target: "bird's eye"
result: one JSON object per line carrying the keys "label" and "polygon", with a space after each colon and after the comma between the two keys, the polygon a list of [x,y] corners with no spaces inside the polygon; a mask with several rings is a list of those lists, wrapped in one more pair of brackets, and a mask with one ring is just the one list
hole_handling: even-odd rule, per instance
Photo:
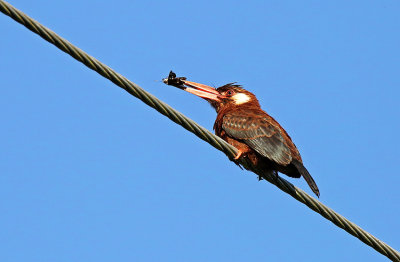
{"label": "bird's eye", "polygon": [[226,92],[227,97],[228,96],[229,96],[233,95],[233,91],[229,90]]}

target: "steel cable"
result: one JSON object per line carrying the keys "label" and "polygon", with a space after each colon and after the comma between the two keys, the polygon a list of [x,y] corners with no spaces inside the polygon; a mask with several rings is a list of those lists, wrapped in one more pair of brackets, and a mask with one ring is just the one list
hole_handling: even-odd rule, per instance
{"label": "steel cable", "polygon": [[[138,86],[99,61],[73,45],[52,31],[31,18],[8,3],[2,0],[0,0],[0,11],[26,27],[74,58],[125,90],[159,112],[205,141],[217,149],[223,152],[230,158],[236,155],[236,148],[235,148],[171,107],[158,99]],[[385,243],[381,241],[372,235],[315,199],[283,178],[268,174],[261,173],[244,160],[240,163],[247,169],[254,172],[310,208],[360,240],[373,248],[393,261],[400,261],[400,253]]]}

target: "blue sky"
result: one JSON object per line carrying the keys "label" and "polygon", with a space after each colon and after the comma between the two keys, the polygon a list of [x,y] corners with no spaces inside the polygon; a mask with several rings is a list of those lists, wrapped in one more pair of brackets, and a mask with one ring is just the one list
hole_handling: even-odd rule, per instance
{"label": "blue sky", "polygon": [[[372,261],[388,261],[383,256],[266,182],[259,182],[254,174],[239,169],[221,153],[7,17],[0,15],[2,38],[0,42],[0,72],[1,77],[0,114],[2,125],[0,132],[0,261]],[[235,81],[257,95],[264,109],[278,120],[290,134],[302,154],[305,165],[316,180],[321,192],[321,201],[395,248],[400,249],[399,134],[400,3],[395,1],[145,1],[9,0],[13,5],[210,130],[216,117],[213,109],[199,98],[163,84],[159,81],[171,70],[194,81],[216,86]],[[311,192],[302,179],[288,179],[295,185]]]}

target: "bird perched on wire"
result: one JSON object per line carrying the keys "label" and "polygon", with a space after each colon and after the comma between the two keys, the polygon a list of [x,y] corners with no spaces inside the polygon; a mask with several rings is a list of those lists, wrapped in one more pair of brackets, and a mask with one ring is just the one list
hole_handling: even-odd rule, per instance
{"label": "bird perched on wire", "polygon": [[214,124],[214,128],[216,135],[235,147],[238,151],[237,156],[232,160],[236,161],[242,157],[247,157],[256,168],[263,171],[276,174],[280,172],[294,178],[304,178],[314,193],[319,197],[319,190],[314,180],[302,163],[302,159],[298,150],[288,134],[275,119],[262,110],[258,101],[255,95],[238,85],[232,83],[216,88],[211,87],[203,84],[187,81],[185,77],[178,77],[171,71],[168,78],[163,79],[163,83],[177,87],[202,98],[208,101],[217,112],[217,117]]}

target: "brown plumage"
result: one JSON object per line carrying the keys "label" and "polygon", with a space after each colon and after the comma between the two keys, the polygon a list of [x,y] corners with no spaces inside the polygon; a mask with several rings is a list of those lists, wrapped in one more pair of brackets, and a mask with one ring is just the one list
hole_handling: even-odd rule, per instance
{"label": "brown plumage", "polygon": [[220,137],[238,149],[238,154],[234,160],[236,160],[242,157],[247,157],[257,169],[275,173],[280,172],[294,178],[300,178],[302,175],[314,193],[319,197],[319,190],[315,182],[303,164],[300,154],[290,137],[277,121],[262,110],[255,95],[239,86],[231,83],[220,87],[216,89],[202,84],[186,81],[186,78],[178,78],[171,72],[169,78],[163,80],[167,84],[176,86],[205,99],[214,107],[217,113],[217,117],[214,126],[215,134]]}

